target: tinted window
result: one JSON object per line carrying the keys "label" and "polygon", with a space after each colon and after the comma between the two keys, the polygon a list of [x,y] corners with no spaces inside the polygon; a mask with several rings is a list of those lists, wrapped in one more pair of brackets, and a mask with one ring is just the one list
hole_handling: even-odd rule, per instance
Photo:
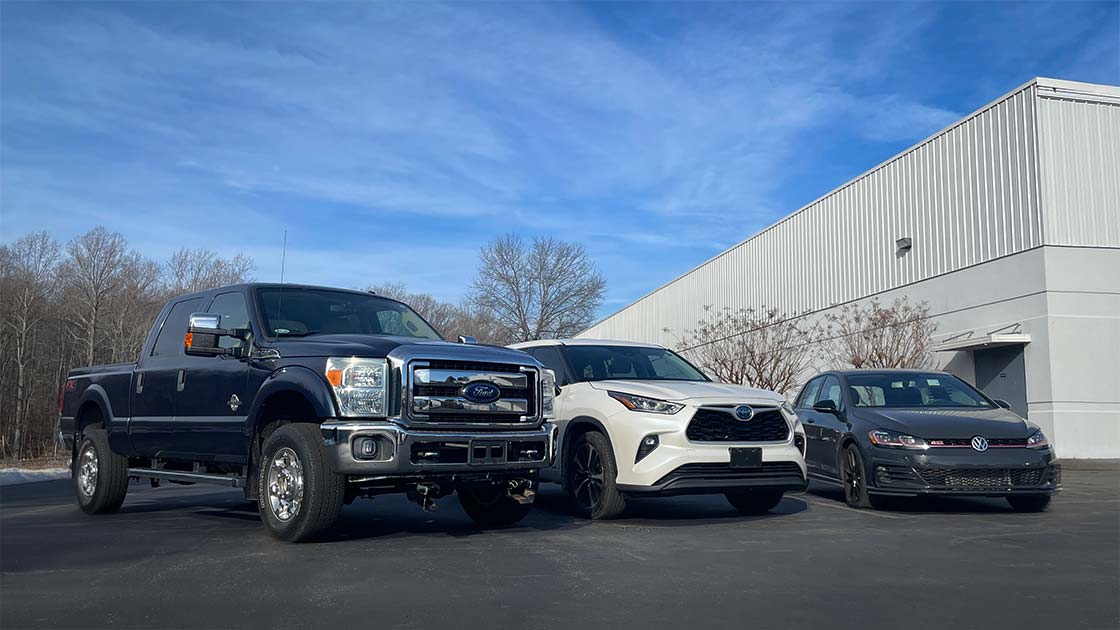
{"label": "tinted window", "polygon": [[820,402],[824,400],[831,400],[834,404],[836,409],[842,409],[843,407],[841,391],[841,387],[838,378],[830,375],[825,378],[821,390],[814,403]]}
{"label": "tinted window", "polygon": [[[226,329],[250,327],[250,321],[246,302],[243,294],[239,292],[230,292],[218,295],[207,310],[208,313],[221,315],[220,327]],[[219,347],[228,348],[240,346],[240,340],[230,337],[219,337]]]}
{"label": "tinted window", "polygon": [[[849,376],[848,380],[853,392],[853,402],[857,407],[956,407],[991,408],[992,404],[979,392],[955,376],[933,373],[865,373]],[[856,393],[860,394],[857,400]]]}
{"label": "tinted window", "polygon": [[546,367],[554,371],[560,384],[564,384],[566,380],[566,371],[564,367],[562,358],[558,350],[554,347],[534,347],[526,350]]}
{"label": "tinted window", "polygon": [[577,381],[590,381],[614,379],[707,381],[703,374],[678,355],[667,349],[649,347],[562,345],[562,352],[573,372],[572,377]]}
{"label": "tinted window", "polygon": [[264,324],[270,337],[299,337],[317,334],[354,334],[387,335],[433,339],[443,338],[414,311],[404,304],[374,295],[321,289],[285,288],[260,288],[258,292]]}
{"label": "tinted window", "polygon": [[807,408],[811,407],[816,398],[818,392],[823,381],[823,377],[817,377],[810,381],[803,389],[797,400],[796,407],[801,408]]}
{"label": "tinted window", "polygon": [[197,312],[203,302],[201,297],[188,300],[180,301],[174,305],[163,323],[151,353],[152,356],[183,356],[184,337],[187,331],[190,314]]}

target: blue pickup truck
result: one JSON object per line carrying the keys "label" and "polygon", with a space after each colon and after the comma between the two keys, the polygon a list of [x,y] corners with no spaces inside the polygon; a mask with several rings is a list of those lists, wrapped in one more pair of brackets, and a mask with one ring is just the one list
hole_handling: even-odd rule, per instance
{"label": "blue pickup truck", "polygon": [[189,294],[170,300],[156,319],[136,363],[80,368],[70,372],[62,393],[60,437],[72,453],[72,474],[78,504],[89,514],[119,510],[132,479],[186,483],[214,483],[243,488],[247,499],[257,503],[267,530],[282,541],[299,541],[318,536],[332,525],[343,506],[355,498],[402,491],[427,510],[437,498],[456,492],[466,513],[481,526],[500,528],[524,518],[534,497],[539,470],[552,463],[556,429],[551,421],[556,377],[527,353],[475,343],[468,337],[451,344],[406,304],[370,293],[322,287],[272,284],[244,284]]}

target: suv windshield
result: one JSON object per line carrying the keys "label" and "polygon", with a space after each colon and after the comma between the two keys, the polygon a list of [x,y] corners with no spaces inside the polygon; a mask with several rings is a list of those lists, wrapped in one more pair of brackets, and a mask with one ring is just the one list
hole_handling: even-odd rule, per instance
{"label": "suv windshield", "polygon": [[858,407],[956,407],[989,408],[993,406],[983,395],[963,381],[951,375],[931,373],[868,373],[851,375],[847,377],[853,404]]}
{"label": "suv windshield", "polygon": [[649,347],[565,345],[562,350],[576,381],[593,381],[613,379],[703,381],[709,380],[702,373],[678,355],[668,349]]}
{"label": "suv windshield", "polygon": [[299,337],[317,334],[354,334],[400,336],[439,340],[443,338],[423,318],[404,304],[378,296],[334,290],[279,287],[258,289],[258,297],[265,326],[270,336],[281,337]]}

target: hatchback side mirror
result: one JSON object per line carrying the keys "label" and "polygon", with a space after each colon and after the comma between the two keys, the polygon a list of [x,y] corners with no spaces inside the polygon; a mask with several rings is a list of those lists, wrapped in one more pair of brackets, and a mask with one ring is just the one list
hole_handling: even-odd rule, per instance
{"label": "hatchback side mirror", "polygon": [[1011,405],[1008,401],[1001,399],[992,399],[999,407],[1010,410],[1011,409]]}
{"label": "hatchback side mirror", "polygon": [[835,401],[829,399],[817,401],[813,406],[813,410],[823,413],[837,414],[838,410]]}
{"label": "hatchback side mirror", "polygon": [[[244,341],[248,340],[251,335],[250,329],[224,329],[220,327],[221,321],[221,316],[217,314],[196,313],[190,315],[187,332],[184,338],[184,353],[193,356],[230,356],[241,357],[244,353],[245,346]],[[219,342],[223,336],[237,339],[243,342],[232,348],[222,348]]]}

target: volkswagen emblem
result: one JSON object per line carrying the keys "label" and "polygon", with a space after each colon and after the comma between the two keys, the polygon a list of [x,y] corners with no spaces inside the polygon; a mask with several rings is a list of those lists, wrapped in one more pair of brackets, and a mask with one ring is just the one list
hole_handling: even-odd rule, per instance
{"label": "volkswagen emblem", "polygon": [[752,419],[754,415],[754,412],[753,408],[747,405],[741,405],[734,408],[735,417],[741,421],[748,421]]}
{"label": "volkswagen emblem", "polygon": [[971,440],[971,446],[974,450],[978,452],[982,452],[986,451],[989,447],[988,441],[984,437],[980,436],[974,436]]}
{"label": "volkswagen emblem", "polygon": [[473,381],[465,385],[460,391],[462,397],[471,402],[484,404],[493,402],[497,400],[501,397],[501,392],[500,388],[492,383],[483,381]]}

